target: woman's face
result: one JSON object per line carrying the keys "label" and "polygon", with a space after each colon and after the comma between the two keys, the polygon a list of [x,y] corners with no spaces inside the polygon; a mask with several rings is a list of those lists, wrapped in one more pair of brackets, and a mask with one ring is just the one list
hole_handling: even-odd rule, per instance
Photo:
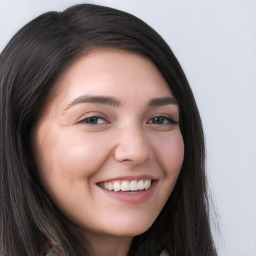
{"label": "woman's face", "polygon": [[66,73],[59,84],[58,93],[53,95],[45,107],[32,134],[34,153],[41,182],[58,207],[68,218],[81,227],[86,234],[132,237],[146,231],[152,224],[162,209],[173,189],[183,161],[184,149],[183,139],[178,125],[179,113],[177,102],[174,98],[164,78],[151,61],[136,54],[123,51],[98,49],[78,60]]}

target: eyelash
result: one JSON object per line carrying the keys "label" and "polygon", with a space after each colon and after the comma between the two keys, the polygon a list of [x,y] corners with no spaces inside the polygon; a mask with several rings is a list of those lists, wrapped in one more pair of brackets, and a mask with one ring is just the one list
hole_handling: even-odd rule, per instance
{"label": "eyelash", "polygon": [[[156,116],[150,119],[147,123],[151,122],[153,119],[159,119],[166,120],[163,122],[165,123],[156,124],[155,122],[155,125],[161,125],[176,124],[176,126],[179,122],[176,121],[169,117],[165,116],[161,115],[163,116],[159,115],[161,116]],[[166,121],[167,119],[167,122],[164,122]],[[152,124],[154,124],[153,122]]]}
{"label": "eyelash", "polygon": [[93,119],[100,120],[98,119],[104,120],[104,123],[109,123],[106,119],[100,116],[91,116],[89,117],[88,117],[78,122],[79,123],[93,125],[97,125],[100,123],[89,123],[88,120]]}
{"label": "eyelash", "polygon": [[[166,116],[160,115],[158,116],[156,116],[150,119],[147,123],[156,125],[160,125],[177,124],[175,125],[179,124],[179,122],[174,120],[171,118]],[[104,123],[109,123],[106,119],[100,116],[90,116],[78,122],[78,123],[82,124],[97,125]],[[162,122],[160,123],[155,123],[151,122],[155,119],[162,119]],[[100,120],[104,120],[104,122],[100,123],[95,123],[95,122]],[[95,121],[94,122],[92,123],[87,122],[90,120],[90,119]]]}

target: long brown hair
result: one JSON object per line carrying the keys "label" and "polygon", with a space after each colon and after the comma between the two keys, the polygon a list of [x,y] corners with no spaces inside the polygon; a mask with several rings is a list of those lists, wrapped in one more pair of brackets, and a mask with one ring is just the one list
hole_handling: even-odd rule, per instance
{"label": "long brown hair", "polygon": [[53,244],[53,252],[56,248],[66,256],[81,256],[89,255],[84,245],[80,244],[79,234],[66,217],[59,211],[38,180],[30,146],[31,131],[37,120],[49,94],[60,77],[75,60],[93,49],[103,47],[115,48],[133,52],[145,56],[153,61],[167,81],[174,96],[179,101],[180,115],[180,126],[185,146],[185,155],[181,172],[176,185],[164,208],[150,229],[144,233],[134,238],[129,254],[131,256],[157,256],[163,248],[167,249],[172,256],[215,256],[216,252],[210,229],[208,195],[205,171],[205,152],[204,137],[200,117],[191,89],[179,63],[166,42],[149,26],[139,19],[125,12],[106,7],[88,4],[72,6],[63,12],[48,12],[38,17],[26,25],[14,36],[0,55],[0,214],[0,255],[5,256],[20,256],[43,255]]}

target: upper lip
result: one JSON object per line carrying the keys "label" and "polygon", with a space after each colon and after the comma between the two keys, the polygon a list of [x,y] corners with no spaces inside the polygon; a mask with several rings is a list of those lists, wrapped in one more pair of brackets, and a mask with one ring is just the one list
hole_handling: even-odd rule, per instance
{"label": "upper lip", "polygon": [[129,181],[136,180],[153,180],[155,181],[159,179],[155,177],[150,175],[139,175],[137,176],[122,176],[111,178],[107,178],[98,182],[97,183],[97,184],[107,182],[111,182],[119,180],[125,180]]}

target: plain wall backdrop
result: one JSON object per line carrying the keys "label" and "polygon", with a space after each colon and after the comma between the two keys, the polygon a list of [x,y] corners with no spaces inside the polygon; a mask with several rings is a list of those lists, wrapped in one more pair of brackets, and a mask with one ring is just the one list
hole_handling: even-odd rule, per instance
{"label": "plain wall backdrop", "polygon": [[255,165],[256,153],[256,1],[250,0],[126,0],[97,0],[93,1],[61,0],[0,0],[0,53],[16,31],[33,18],[44,12],[51,10],[61,11],[71,5],[79,3],[92,3],[104,5],[120,9],[134,14],[145,21],[158,31],[171,47],[186,73],[199,107],[205,131],[207,144],[207,171],[215,205],[219,216],[220,231],[221,235],[214,231],[214,236],[220,256],[256,256],[256,169]]}

